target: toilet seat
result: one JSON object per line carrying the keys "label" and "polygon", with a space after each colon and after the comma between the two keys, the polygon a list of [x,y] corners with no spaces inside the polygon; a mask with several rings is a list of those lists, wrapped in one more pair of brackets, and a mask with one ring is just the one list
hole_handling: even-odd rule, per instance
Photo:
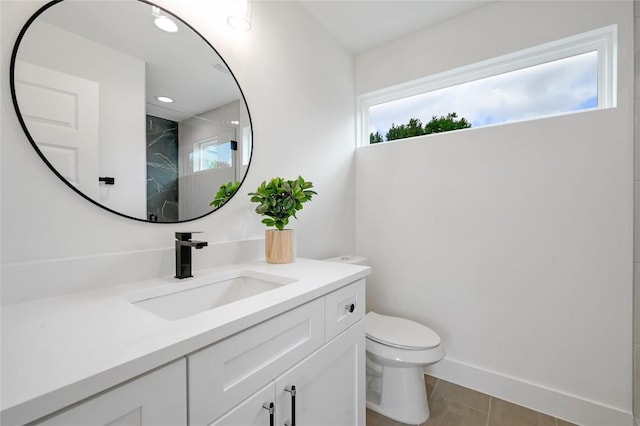
{"label": "toilet seat", "polygon": [[441,343],[440,337],[431,329],[424,325],[407,319],[391,316],[381,315],[371,311],[365,315],[365,329],[367,338],[381,344],[403,349],[423,350],[438,347]]}

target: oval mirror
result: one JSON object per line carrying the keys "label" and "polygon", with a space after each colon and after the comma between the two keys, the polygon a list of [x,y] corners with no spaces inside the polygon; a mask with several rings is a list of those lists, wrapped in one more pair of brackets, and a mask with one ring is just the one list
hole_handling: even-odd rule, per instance
{"label": "oval mirror", "polygon": [[176,223],[196,219],[216,210],[211,204],[222,184],[242,182],[247,171],[252,150],[252,134],[250,116],[243,94],[233,74],[214,48],[195,30],[175,15],[144,0],[92,1],[59,0],[48,3],[32,16],[23,28],[14,47],[11,63],[11,88],[14,105],[21,124],[30,142],[50,169],[69,186],[90,201],[116,214],[143,221]]}

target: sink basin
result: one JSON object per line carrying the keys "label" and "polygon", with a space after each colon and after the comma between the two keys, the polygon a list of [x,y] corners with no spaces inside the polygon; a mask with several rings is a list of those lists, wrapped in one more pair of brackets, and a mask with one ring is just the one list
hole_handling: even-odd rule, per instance
{"label": "sink basin", "polygon": [[241,300],[278,288],[296,281],[285,277],[241,273],[234,276],[212,278],[203,282],[199,281],[194,285],[180,283],[172,285],[169,291],[165,288],[157,291],[139,296],[130,302],[136,306],[167,320],[177,320]]}

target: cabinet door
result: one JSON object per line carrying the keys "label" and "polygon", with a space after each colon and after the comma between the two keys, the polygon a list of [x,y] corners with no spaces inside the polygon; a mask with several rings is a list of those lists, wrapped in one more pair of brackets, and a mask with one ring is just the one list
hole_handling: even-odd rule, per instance
{"label": "cabinet door", "polygon": [[223,416],[208,426],[270,426],[270,414],[267,408],[263,407],[265,403],[268,408],[270,403],[273,403],[273,410],[275,413],[275,384],[272,382],[252,396]]}
{"label": "cabinet door", "polygon": [[365,337],[363,321],[359,321],[319,350],[308,357],[276,380],[276,425],[282,425],[292,420],[292,395],[284,389],[295,385],[295,425],[318,426],[365,425],[365,419],[365,366]]}
{"label": "cabinet door", "polygon": [[44,421],[37,424],[49,426],[91,426],[95,425],[112,426],[136,426],[140,425],[155,426],[165,425],[170,426],[185,425],[187,416],[186,401],[186,362],[184,358],[167,366],[101,394]]}

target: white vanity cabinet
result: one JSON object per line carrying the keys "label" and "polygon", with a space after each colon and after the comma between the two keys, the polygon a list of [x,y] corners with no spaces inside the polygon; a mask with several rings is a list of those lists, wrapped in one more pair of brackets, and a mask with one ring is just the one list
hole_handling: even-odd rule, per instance
{"label": "white vanity cabinet", "polygon": [[[298,259],[294,264],[273,267],[260,261],[212,270],[202,282],[233,274],[251,274],[285,277],[290,284],[182,319],[167,320],[132,303],[141,292],[172,289],[173,281],[157,280],[6,307],[1,312],[3,333],[0,424],[4,425],[89,426],[206,426],[297,425],[352,426],[365,424],[365,277],[369,270],[348,265]],[[99,337],[88,342],[85,336],[90,332]]]}
{"label": "white vanity cabinet", "polygon": [[243,426],[257,425],[270,426],[269,404],[274,403],[274,424],[327,425],[365,425],[364,376],[365,372],[364,303],[364,281],[361,280],[237,334],[189,356],[189,413],[190,425]]}
{"label": "white vanity cabinet", "polygon": [[107,391],[62,412],[35,424],[50,426],[139,426],[170,426],[183,425],[187,423],[186,390],[186,362],[183,358],[168,365]]}

